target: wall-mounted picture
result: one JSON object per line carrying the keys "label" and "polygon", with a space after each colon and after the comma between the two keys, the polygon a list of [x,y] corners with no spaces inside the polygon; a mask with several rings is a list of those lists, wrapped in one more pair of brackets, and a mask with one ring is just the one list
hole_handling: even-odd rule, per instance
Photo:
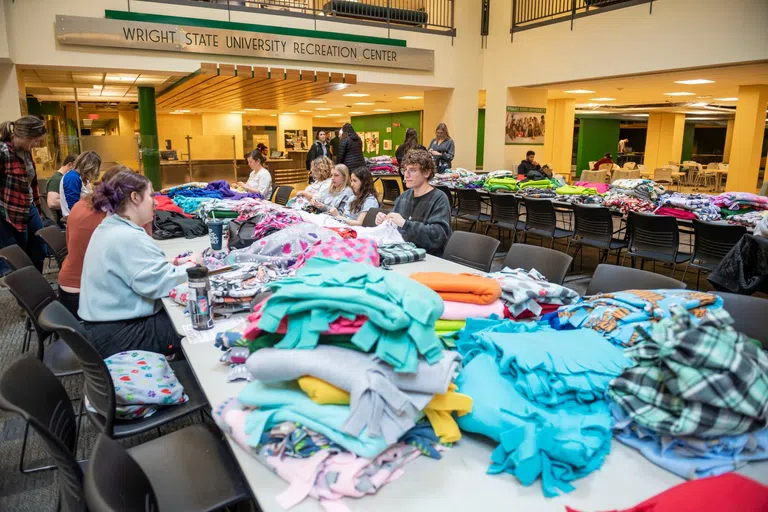
{"label": "wall-mounted picture", "polygon": [[389,151],[392,150],[392,140],[391,140],[388,139],[383,141],[383,148],[385,151]]}
{"label": "wall-mounted picture", "polygon": [[308,134],[307,130],[287,130],[284,132],[285,150],[307,150],[309,145],[308,142]]}
{"label": "wall-mounted picture", "polygon": [[375,132],[365,132],[364,137],[365,137],[366,151],[368,153],[379,154],[379,132],[377,131]]}
{"label": "wall-mounted picture", "polygon": [[505,144],[510,145],[543,145],[545,132],[545,118],[546,108],[507,106],[505,134]]}

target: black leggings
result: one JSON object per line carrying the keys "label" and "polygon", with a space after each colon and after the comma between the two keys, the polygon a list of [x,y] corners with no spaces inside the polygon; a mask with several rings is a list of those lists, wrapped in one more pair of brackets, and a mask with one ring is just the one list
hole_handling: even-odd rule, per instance
{"label": "black leggings", "polygon": [[79,320],[78,312],[79,306],[79,293],[73,293],[67,292],[59,288],[59,301]]}
{"label": "black leggings", "polygon": [[181,338],[176,332],[170,319],[164,309],[151,316],[127,320],[108,322],[85,322],[84,326],[90,343],[98,350],[102,357],[106,358],[120,352],[131,350],[144,350],[161,354],[168,355],[179,351]]}

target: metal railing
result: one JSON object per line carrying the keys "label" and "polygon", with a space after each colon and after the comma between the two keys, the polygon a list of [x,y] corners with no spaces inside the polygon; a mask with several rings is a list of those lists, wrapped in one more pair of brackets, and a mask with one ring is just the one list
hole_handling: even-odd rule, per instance
{"label": "metal railing", "polygon": [[580,17],[607,12],[611,10],[648,3],[652,12],[653,0],[512,0],[512,14],[511,33],[530,29],[546,25],[570,20],[572,29],[574,20]]}
{"label": "metal railing", "polygon": [[377,25],[384,25],[391,29],[425,31],[452,36],[455,36],[454,17],[454,2],[459,0],[278,0],[147,0],[162,3],[169,3],[227,9],[231,11],[258,12],[263,14],[282,15],[310,18],[317,20],[353,23],[373,23]]}

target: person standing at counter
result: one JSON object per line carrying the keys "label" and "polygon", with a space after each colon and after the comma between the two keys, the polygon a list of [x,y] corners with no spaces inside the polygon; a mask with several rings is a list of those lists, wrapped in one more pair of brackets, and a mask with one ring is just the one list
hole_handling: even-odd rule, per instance
{"label": "person standing at counter", "polygon": [[437,127],[435,134],[435,138],[431,141],[428,150],[435,163],[437,173],[443,173],[450,169],[455,155],[455,145],[449,134],[445,123],[440,123]]}
{"label": "person standing at counter", "polygon": [[91,182],[96,180],[99,174],[101,163],[101,158],[95,151],[86,151],[78,156],[73,165],[74,168],[63,177],[60,184],[61,208],[63,217],[68,216],[72,207],[85,195],[91,193]]}
{"label": "person standing at counter", "polygon": [[248,192],[261,194],[264,199],[270,200],[272,192],[272,178],[270,172],[264,165],[266,161],[266,157],[258,150],[254,150],[248,155],[246,160],[251,171],[247,183],[239,182],[237,184]]}
{"label": "person standing at counter", "polygon": [[312,161],[322,156],[329,158],[333,161],[333,157],[330,144],[327,140],[327,133],[323,130],[319,130],[317,133],[317,138],[308,151],[306,162],[306,169],[310,170]]}
{"label": "person standing at counter", "polygon": [[364,167],[366,164],[362,148],[362,141],[350,123],[345,123],[342,128],[342,133],[336,163],[346,165],[348,169],[354,170],[360,167]]}
{"label": "person standing at counter", "polygon": [[[38,208],[40,200],[35,166],[31,153],[33,148],[38,147],[48,133],[44,121],[34,116],[25,116],[13,122],[7,121],[0,124],[0,247],[4,248],[13,245],[18,245],[26,252],[38,270],[42,272],[45,253],[43,242],[35,233],[44,227]],[[9,269],[5,261],[0,261],[0,275],[6,273]]]}

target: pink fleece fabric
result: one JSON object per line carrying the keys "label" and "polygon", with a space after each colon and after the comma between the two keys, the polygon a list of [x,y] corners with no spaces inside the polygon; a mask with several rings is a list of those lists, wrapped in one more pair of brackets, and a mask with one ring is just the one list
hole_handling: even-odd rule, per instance
{"label": "pink fleece fabric", "polygon": [[503,318],[504,312],[504,306],[502,300],[498,299],[496,301],[486,305],[480,305],[450,301],[444,301],[444,311],[440,319],[449,320],[465,320],[468,318],[487,318],[495,314],[499,319]]}
{"label": "pink fleece fabric", "polygon": [[604,183],[589,182],[581,181],[574,184],[576,186],[580,186],[590,188],[594,188],[597,190],[598,194],[602,194],[608,191],[611,185]]}

